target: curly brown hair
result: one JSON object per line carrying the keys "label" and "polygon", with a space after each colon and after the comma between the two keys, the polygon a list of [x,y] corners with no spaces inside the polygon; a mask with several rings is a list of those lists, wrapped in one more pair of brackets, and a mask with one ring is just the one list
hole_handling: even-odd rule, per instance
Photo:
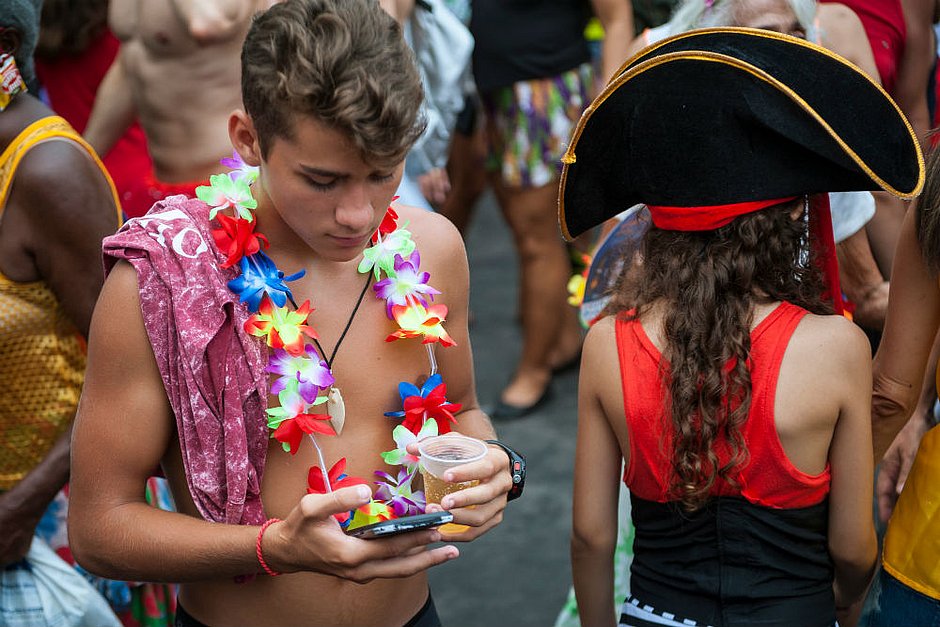
{"label": "curly brown hair", "polygon": [[[807,257],[808,237],[805,221],[792,218],[797,205],[790,202],[740,217],[713,231],[681,232],[651,228],[643,243],[640,263],[625,265],[606,312],[631,320],[638,319],[655,304],[665,305],[663,328],[665,346],[660,371],[669,396],[664,400],[663,419],[671,418],[675,434],[672,440],[670,497],[680,501],[689,512],[702,507],[717,479],[736,485],[735,472],[747,462],[748,452],[740,430],[750,410],[751,386],[749,366],[750,332],[755,304],[784,300],[820,314],[833,312],[822,298],[824,284],[819,266]],[[720,465],[715,446],[717,440],[727,441],[731,458]]]}
{"label": "curly brown hair", "polygon": [[242,52],[242,94],[245,107],[257,130],[262,155],[266,156],[274,137],[291,138],[293,117],[299,115],[310,115],[327,125],[347,133],[370,163],[390,165],[399,163],[425,128],[418,114],[423,97],[420,78],[411,51],[404,40],[398,23],[382,10],[374,0],[286,0],[256,17],[247,35]]}

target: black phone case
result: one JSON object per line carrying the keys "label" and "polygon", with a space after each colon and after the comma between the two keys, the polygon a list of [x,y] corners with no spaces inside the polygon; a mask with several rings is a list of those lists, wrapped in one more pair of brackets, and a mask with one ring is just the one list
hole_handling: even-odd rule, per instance
{"label": "black phone case", "polygon": [[453,520],[453,516],[449,511],[439,512],[403,517],[371,524],[348,532],[349,535],[365,539],[386,537],[445,524]]}

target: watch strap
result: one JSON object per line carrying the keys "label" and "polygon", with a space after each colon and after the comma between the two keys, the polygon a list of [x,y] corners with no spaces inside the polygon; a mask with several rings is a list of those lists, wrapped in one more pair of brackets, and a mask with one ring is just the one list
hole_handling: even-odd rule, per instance
{"label": "watch strap", "polygon": [[507,501],[511,501],[521,496],[524,487],[526,475],[526,464],[525,457],[501,441],[493,439],[494,440],[486,440],[487,444],[492,444],[499,447],[506,453],[509,458],[510,467],[509,468],[512,479],[512,486],[507,496]]}

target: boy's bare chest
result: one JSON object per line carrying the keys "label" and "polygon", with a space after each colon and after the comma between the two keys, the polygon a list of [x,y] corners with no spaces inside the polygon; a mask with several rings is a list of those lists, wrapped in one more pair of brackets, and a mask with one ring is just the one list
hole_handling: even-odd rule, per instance
{"label": "boy's bare chest", "polygon": [[[261,495],[269,515],[287,514],[305,492],[309,468],[322,462],[329,468],[342,459],[346,459],[346,473],[371,483],[376,480],[375,471],[393,472],[382,460],[380,454],[395,448],[391,430],[401,421],[383,414],[403,409],[398,387],[402,381],[419,384],[429,375],[427,348],[416,338],[387,342],[387,337],[399,327],[387,317],[384,301],[376,299],[371,284],[354,314],[358,292],[351,299],[347,288],[344,298],[331,300],[318,307],[316,300],[310,298],[315,310],[307,320],[319,336],[317,342],[310,341],[329,365],[334,379],[333,387],[341,393],[344,416],[341,429],[336,435],[315,434],[316,444],[307,436],[294,455],[285,452],[278,442],[272,440],[269,446]],[[310,413],[329,414],[330,409],[326,403],[308,408]],[[277,396],[269,396],[268,403],[272,407],[278,403]]]}

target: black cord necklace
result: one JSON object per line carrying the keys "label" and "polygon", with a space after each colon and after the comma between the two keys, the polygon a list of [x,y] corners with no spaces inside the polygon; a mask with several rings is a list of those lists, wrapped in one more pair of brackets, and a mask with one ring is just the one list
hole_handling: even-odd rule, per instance
{"label": "black cord necklace", "polygon": [[332,373],[332,364],[341,345],[350,328],[353,321],[359,309],[372,280],[372,271],[367,274],[367,281],[363,287],[352,312],[349,317],[345,326],[329,358],[326,358],[326,354],[320,342],[316,339],[312,339],[325,363]]}
{"label": "black cord necklace", "polygon": [[[332,365],[342,343],[345,338],[371,284],[373,274],[370,270],[367,274],[367,279],[342,332],[328,359],[326,353],[318,340],[314,338],[313,341],[332,376]],[[337,435],[341,433],[345,419],[345,405],[340,390],[334,385],[330,385],[327,401],[327,412],[331,419],[331,424]]]}

